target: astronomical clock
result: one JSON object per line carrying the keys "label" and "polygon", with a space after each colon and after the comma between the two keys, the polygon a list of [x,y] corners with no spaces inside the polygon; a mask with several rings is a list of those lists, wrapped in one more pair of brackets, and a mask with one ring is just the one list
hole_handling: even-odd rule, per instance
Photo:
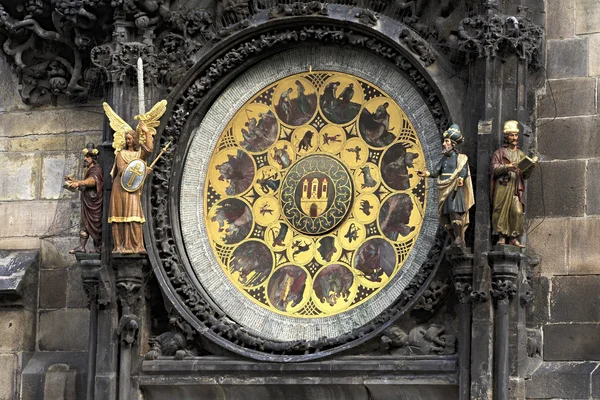
{"label": "astronomical clock", "polygon": [[[432,264],[431,254],[436,245],[437,217],[437,193],[415,171],[432,167],[439,157],[439,131],[425,102],[412,83],[392,66],[381,62],[378,73],[371,76],[362,66],[374,62],[371,54],[332,47],[299,47],[257,64],[238,75],[201,111],[187,118],[173,164],[170,186],[178,195],[169,199],[173,242],[169,251],[159,253],[166,271],[164,278],[173,286],[173,298],[185,311],[188,320],[211,339],[231,350],[260,359],[306,359],[328,354],[375,333],[399,315],[428,278],[423,269]],[[164,217],[155,214],[155,222]]]}

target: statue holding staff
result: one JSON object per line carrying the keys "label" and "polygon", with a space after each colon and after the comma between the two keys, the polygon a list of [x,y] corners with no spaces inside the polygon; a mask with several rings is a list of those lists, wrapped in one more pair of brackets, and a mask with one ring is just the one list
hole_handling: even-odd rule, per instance
{"label": "statue holding staff", "polygon": [[65,177],[65,187],[70,190],[78,189],[81,193],[81,223],[83,228],[80,232],[80,245],[68,252],[73,255],[77,252],[86,252],[86,244],[91,236],[93,243],[93,252],[99,253],[101,249],[102,223],[102,215],[103,197],[102,193],[103,185],[103,172],[98,162],[98,151],[96,147],[93,143],[88,143],[83,150],[85,174],[83,180],[75,180],[69,176]]}
{"label": "statue holding staff", "polygon": [[419,176],[437,178],[438,192],[438,210],[440,222],[452,237],[455,245],[465,247],[464,235],[469,224],[469,210],[474,204],[473,190],[467,156],[458,152],[456,146],[464,141],[458,125],[454,124],[443,133],[443,150],[441,159],[432,171],[416,171]]}
{"label": "statue holding staff", "polygon": [[142,224],[146,221],[141,205],[141,191],[146,175],[152,170],[146,166],[145,161],[153,150],[153,137],[159,124],[159,120],[166,110],[166,99],[158,103],[147,113],[135,116],[135,120],[140,120],[135,131],[126,122],[117,115],[107,103],[103,104],[106,114],[110,121],[111,128],[115,131],[114,135],[113,146],[115,150],[115,160],[111,174],[113,181],[108,220],[112,227],[113,243],[114,241],[113,253],[146,253],[143,241]]}

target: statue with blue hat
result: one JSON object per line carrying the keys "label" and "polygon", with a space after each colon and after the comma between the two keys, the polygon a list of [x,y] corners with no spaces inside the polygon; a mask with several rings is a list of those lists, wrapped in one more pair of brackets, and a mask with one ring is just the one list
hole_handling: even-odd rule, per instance
{"label": "statue with blue hat", "polygon": [[453,240],[453,244],[462,247],[466,247],[464,236],[469,223],[469,209],[474,205],[474,198],[469,166],[467,156],[458,152],[457,147],[464,139],[458,125],[454,124],[443,133],[443,144],[442,157],[433,170],[429,171],[418,170],[417,174],[421,177],[437,178],[438,194],[438,211],[440,222],[449,233]]}

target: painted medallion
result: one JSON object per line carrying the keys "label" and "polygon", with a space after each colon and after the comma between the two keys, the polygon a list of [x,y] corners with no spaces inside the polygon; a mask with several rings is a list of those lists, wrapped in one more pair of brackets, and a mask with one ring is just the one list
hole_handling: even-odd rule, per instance
{"label": "painted medallion", "polygon": [[318,318],[338,314],[370,300],[399,273],[412,248],[422,226],[427,182],[416,175],[415,169],[425,169],[424,153],[412,123],[398,104],[382,90],[368,81],[350,74],[328,71],[313,71],[291,75],[262,89],[240,108],[223,131],[211,158],[204,194],[205,221],[212,248],[224,274],[252,302],[275,313],[300,318]]}

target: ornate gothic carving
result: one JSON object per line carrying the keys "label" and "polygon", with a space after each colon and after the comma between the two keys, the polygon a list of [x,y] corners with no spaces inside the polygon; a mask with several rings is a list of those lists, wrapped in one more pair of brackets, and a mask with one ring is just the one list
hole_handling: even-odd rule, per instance
{"label": "ornate gothic carving", "polygon": [[495,279],[492,283],[491,296],[496,300],[512,300],[515,296],[517,292],[517,287],[515,283],[510,279]]}
{"label": "ornate gothic carving", "polygon": [[[235,32],[248,26],[255,15],[266,11],[268,18],[315,15],[328,15],[327,3],[316,1],[300,1],[289,4],[277,4],[272,9],[260,2],[253,4],[247,0],[215,0],[208,9],[178,8],[158,0],[124,1],[89,0],[85,2],[41,0],[26,2],[25,7],[8,4],[4,7],[0,6],[0,29],[6,38],[4,52],[14,64],[21,83],[20,91],[24,102],[33,105],[56,101],[60,95],[79,102],[91,97],[101,97],[105,72],[117,72],[117,79],[123,79],[124,73],[131,68],[133,57],[142,56],[148,69],[146,76],[147,83],[158,84],[169,91],[192,65],[193,55],[206,46],[210,46]],[[420,37],[405,29],[399,39],[428,66],[435,62],[436,56],[432,48],[445,52],[462,49],[469,61],[474,53],[480,57],[496,56],[509,50],[534,66],[538,64],[543,30],[523,16],[512,17],[497,15],[489,18],[481,16],[466,17],[468,10],[473,9],[473,0],[438,0],[433,2],[407,1],[385,2],[373,0],[361,3],[354,15],[362,23],[373,26],[378,23],[380,13],[410,26]],[[129,42],[123,49],[116,44]],[[112,30],[100,28],[112,25]]]}
{"label": "ornate gothic carving", "polygon": [[533,301],[535,297],[532,286],[531,285],[531,279],[528,277],[521,283],[519,299],[520,300],[520,304],[525,305]]}
{"label": "ornate gothic carving", "polygon": [[14,63],[20,82],[20,90],[23,101],[27,104],[35,105],[50,102],[56,104],[58,96],[64,95],[75,101],[85,100],[93,87],[98,84],[95,71],[89,66],[87,54],[94,40],[102,16],[96,14],[103,5],[104,1],[89,1],[86,9],[80,2],[58,2],[54,5],[39,1],[29,2],[24,10],[18,6],[0,6],[0,29],[6,39],[3,45],[4,52]]}
{"label": "ornate gothic carving", "polygon": [[119,323],[117,329],[117,333],[119,336],[121,341],[125,343],[130,345],[134,344],[137,340],[137,336],[140,324],[139,318],[137,316],[130,314],[125,314],[120,318]]}
{"label": "ornate gothic carving", "polygon": [[466,52],[470,61],[475,53],[479,57],[495,57],[509,53],[513,53],[534,67],[540,66],[539,51],[543,38],[543,29],[522,16],[517,17],[498,14],[489,17],[480,15],[463,19],[460,23],[458,30],[458,38],[460,49]]}
{"label": "ornate gothic carving", "polygon": [[410,50],[418,56],[420,60],[424,62],[425,66],[429,66],[434,63],[437,57],[435,53],[432,50],[430,45],[424,40],[414,33],[407,29],[403,29],[400,34],[399,37],[407,46]]}
{"label": "ornate gothic carving", "polygon": [[435,307],[439,304],[441,300],[445,298],[449,290],[449,286],[447,281],[436,280],[431,282],[429,286],[418,300],[416,305],[414,306],[414,310],[421,310],[428,311],[432,313],[435,311]]}
{"label": "ornate gothic carving", "polygon": [[483,291],[472,291],[470,296],[472,301],[475,302],[479,302],[484,303],[488,301],[489,299],[489,294]]}
{"label": "ornate gothic carving", "polygon": [[319,15],[328,15],[328,3],[324,3],[317,1],[310,1],[308,2],[297,2],[290,4],[278,4],[269,10],[269,18],[278,18],[290,16]]}
{"label": "ornate gothic carving", "polygon": [[471,283],[463,282],[455,282],[454,287],[460,303],[468,303],[471,301],[472,291],[472,287]]}
{"label": "ornate gothic carving", "polygon": [[375,26],[377,23],[379,19],[379,15],[370,10],[364,9],[365,10],[361,10],[354,16],[362,23],[368,25]]}

